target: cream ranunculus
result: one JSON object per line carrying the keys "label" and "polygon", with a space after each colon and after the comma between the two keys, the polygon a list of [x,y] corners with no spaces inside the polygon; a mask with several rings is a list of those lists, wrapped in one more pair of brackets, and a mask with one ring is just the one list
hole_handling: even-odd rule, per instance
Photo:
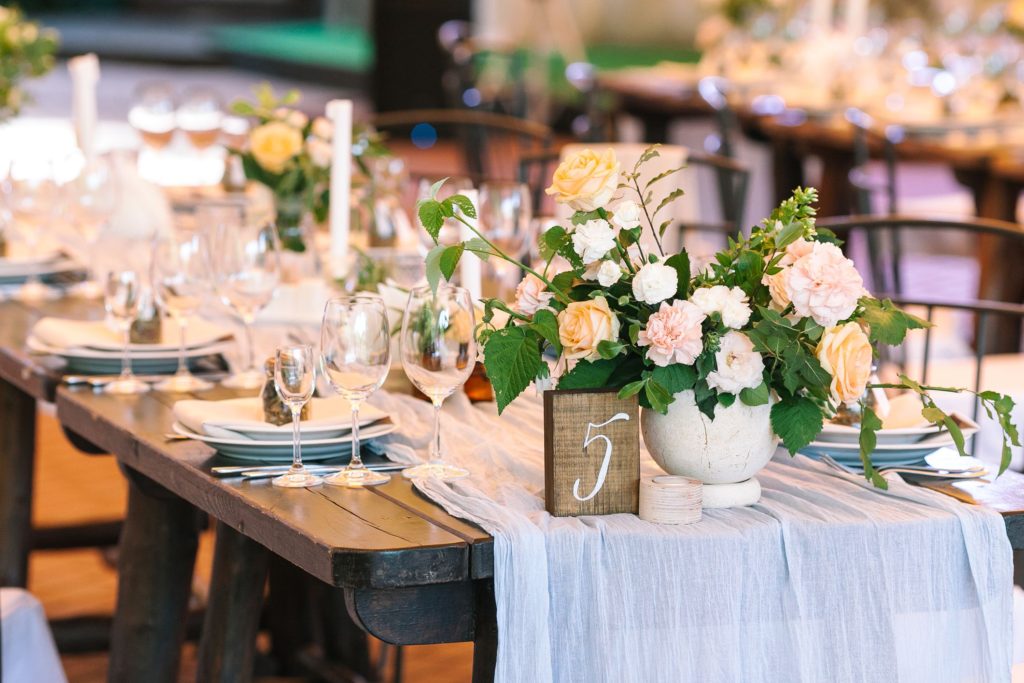
{"label": "cream ranunculus", "polygon": [[554,196],[557,202],[565,204],[578,211],[592,211],[607,204],[612,198],[618,187],[620,172],[620,166],[613,149],[609,148],[601,155],[587,148],[578,154],[562,162],[555,171],[551,186],[545,190],[548,195]]}
{"label": "cream ranunculus", "polygon": [[254,129],[250,135],[250,150],[258,164],[266,170],[276,174],[283,171],[287,163],[301,151],[303,144],[303,139],[300,130],[283,122],[270,122]]}
{"label": "cream ranunculus", "polygon": [[571,303],[557,316],[560,339],[566,358],[573,359],[596,360],[600,358],[597,348],[601,341],[617,339],[620,331],[620,322],[610,308],[604,296],[589,300]]}
{"label": "cream ranunculus", "polygon": [[860,399],[866,389],[872,369],[872,350],[868,337],[857,322],[848,322],[843,325],[832,328],[826,331],[818,345],[816,354],[821,365],[832,377],[830,388],[833,400],[838,403],[851,403]]}
{"label": "cream ranunculus", "polygon": [[670,298],[676,294],[678,283],[678,277],[674,268],[660,263],[649,263],[641,268],[634,276],[632,284],[632,291],[636,299],[645,303],[653,305]]}

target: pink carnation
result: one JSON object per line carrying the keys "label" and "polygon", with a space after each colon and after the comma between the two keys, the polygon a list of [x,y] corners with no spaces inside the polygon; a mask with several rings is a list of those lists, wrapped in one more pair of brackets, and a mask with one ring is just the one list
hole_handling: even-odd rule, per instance
{"label": "pink carnation", "polygon": [[845,257],[839,248],[832,244],[814,242],[813,248],[809,253],[797,259],[790,268],[785,284],[787,293],[797,315],[801,317],[810,317],[821,326],[829,328],[853,314],[859,299],[864,293],[863,280],[851,260]]}
{"label": "pink carnation", "polygon": [[658,311],[649,317],[646,328],[639,333],[637,342],[639,346],[648,346],[646,357],[661,368],[677,362],[691,366],[703,348],[701,326],[706,317],[699,307],[689,301],[675,300],[670,304],[663,301]]}
{"label": "pink carnation", "polygon": [[797,260],[811,253],[816,243],[800,237],[788,245],[785,249],[784,254],[779,263],[781,267],[789,266]]}

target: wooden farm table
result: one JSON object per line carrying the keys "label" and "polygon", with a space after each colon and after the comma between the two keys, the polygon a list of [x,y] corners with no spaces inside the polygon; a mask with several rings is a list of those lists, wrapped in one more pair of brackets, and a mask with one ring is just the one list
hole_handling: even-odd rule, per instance
{"label": "wooden farm table", "polygon": [[[269,556],[273,553],[343,593],[346,609],[363,629],[389,643],[402,644],[474,641],[474,680],[492,678],[497,639],[494,611],[492,538],[474,525],[453,517],[417,493],[400,475],[384,486],[361,491],[328,487],[296,490],[275,488],[267,481],[249,482],[211,477],[209,467],[224,460],[202,443],[165,438],[173,423],[172,404],[182,396],[154,392],[134,397],[115,396],[59,385],[60,373],[50,360],[23,353],[16,330],[22,337],[40,311],[5,302],[0,308],[4,339],[0,351],[0,391],[5,407],[0,425],[0,454],[7,472],[12,460],[31,468],[31,443],[25,443],[25,427],[34,412],[34,400],[55,394],[58,416],[65,429],[117,458],[129,481],[129,505],[122,537],[117,612],[113,631],[110,678],[116,681],[175,681],[198,535],[197,509],[218,521],[213,577],[200,648],[200,680],[233,681],[249,679]],[[1009,472],[990,486],[934,485],[943,492],[1002,512],[1013,547],[1024,548],[1024,476]],[[0,506],[11,511],[27,501],[5,490]],[[218,388],[202,397],[223,398],[237,394]],[[51,311],[78,309],[82,304],[62,304],[46,307]]]}

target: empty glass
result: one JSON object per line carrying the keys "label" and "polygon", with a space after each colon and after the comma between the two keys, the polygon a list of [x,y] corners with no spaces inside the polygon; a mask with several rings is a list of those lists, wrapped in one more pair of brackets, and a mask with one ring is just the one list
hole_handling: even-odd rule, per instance
{"label": "empty glass", "polygon": [[200,227],[206,230],[209,237],[211,267],[217,292],[223,302],[235,311],[243,323],[246,337],[246,369],[223,381],[224,386],[246,389],[258,389],[263,385],[264,375],[255,365],[252,326],[258,313],[270,302],[280,279],[280,247],[274,226],[268,223],[258,227],[246,224],[243,210],[238,207],[217,207],[217,211],[204,212],[197,220]]}
{"label": "empty glass", "polygon": [[[14,233],[26,247],[28,252],[25,259],[37,265],[50,258],[49,254],[42,253],[40,249],[46,238],[59,210],[59,186],[55,177],[55,170],[52,161],[33,157],[15,159],[9,166],[7,175],[0,187],[11,221]],[[57,297],[57,291],[42,283],[37,273],[33,272],[15,294],[15,298],[29,302],[36,302]]]}
{"label": "empty glass", "polygon": [[159,238],[154,247],[151,269],[151,279],[158,303],[173,317],[179,328],[179,353],[178,368],[175,375],[157,384],[156,388],[163,391],[186,392],[207,390],[213,387],[213,383],[194,376],[189,370],[186,355],[188,320],[197,313],[209,288],[207,252],[202,236],[198,231],[176,230],[169,235]]}
{"label": "empty glass", "polygon": [[326,484],[355,488],[386,483],[391,476],[366,469],[361,459],[359,433],[359,410],[362,403],[385,382],[390,366],[390,337],[387,310],[383,298],[375,294],[362,293],[332,299],[326,304],[321,331],[321,356],[322,370],[331,386],[352,405],[352,452],[350,464],[341,471],[325,479]]}
{"label": "empty glass", "polygon": [[[487,182],[481,185],[479,207],[480,226],[484,235],[507,255],[519,259],[525,252],[529,243],[532,225],[532,203],[529,185],[517,182]],[[485,266],[490,275],[487,279],[495,282],[496,290],[493,295],[508,300],[523,275],[516,266],[500,259],[492,258],[486,262]]]}
{"label": "empty glass", "polygon": [[149,385],[137,379],[132,372],[131,361],[129,352],[131,327],[138,314],[142,290],[141,277],[135,270],[109,272],[104,285],[104,306],[108,318],[116,324],[123,337],[122,360],[122,369],[119,379],[106,385],[105,392],[115,394],[137,394],[149,391]]}
{"label": "empty glass", "polygon": [[184,132],[194,148],[199,151],[205,150],[217,143],[221,133],[221,127],[224,116],[218,93],[210,87],[196,86],[186,90],[177,109],[175,118],[178,128]]}
{"label": "empty glass", "polygon": [[435,295],[427,285],[410,291],[401,334],[401,353],[404,370],[414,385],[432,401],[435,411],[434,435],[430,448],[430,459],[428,463],[404,470],[403,475],[410,478],[429,477],[450,480],[468,476],[469,470],[444,462],[441,444],[441,408],[444,400],[465,383],[473,371],[477,356],[475,333],[474,309],[470,292],[466,289],[449,285],[440,285]]}
{"label": "empty glass", "polygon": [[78,296],[86,298],[96,298],[103,295],[103,287],[96,279],[96,245],[100,232],[115,210],[120,197],[117,177],[113,165],[108,157],[98,156],[85,159],[78,174],[61,187],[69,208],[71,220],[75,231],[84,239],[90,275],[90,279],[76,286],[74,291]]}
{"label": "empty glass", "polygon": [[153,82],[140,85],[135,93],[134,101],[128,113],[128,121],[140,134],[145,145],[156,150],[162,149],[169,145],[172,140],[176,125],[174,93],[173,88],[169,83]]}
{"label": "empty glass", "polygon": [[275,365],[274,380],[276,390],[282,401],[290,409],[293,428],[293,463],[288,472],[272,480],[274,486],[297,488],[313,486],[323,483],[323,478],[312,474],[303,466],[301,456],[301,436],[300,425],[302,408],[312,397],[315,387],[315,362],[313,350],[310,345],[286,345],[278,348],[275,355]]}

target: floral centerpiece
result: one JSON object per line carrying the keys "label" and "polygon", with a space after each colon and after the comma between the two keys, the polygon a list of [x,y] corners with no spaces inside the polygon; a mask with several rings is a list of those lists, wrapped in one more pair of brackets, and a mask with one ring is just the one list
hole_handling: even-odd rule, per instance
{"label": "floral centerpiece", "polygon": [[22,12],[17,8],[0,6],[0,120],[5,120],[17,114],[28,98],[21,87],[24,79],[39,77],[53,69],[58,41],[57,33],[51,29],[41,28],[37,23],[26,20]]}
{"label": "floral centerpiece", "polygon": [[[300,101],[300,93],[293,89],[279,98],[266,82],[254,89],[255,101],[239,100],[232,104],[232,111],[239,115],[255,119],[257,125],[250,131],[245,148],[230,151],[240,157],[246,177],[267,187],[273,194],[278,216],[278,229],[284,247],[297,252],[305,252],[305,238],[310,230],[307,219],[322,224],[328,217],[330,197],[330,169],[332,158],[333,123],[325,117],[311,118],[294,106]],[[353,153],[357,172],[353,178],[353,188],[369,182],[370,170],[365,159],[388,154],[379,136],[371,127],[356,127],[353,132]]]}
{"label": "floral centerpiece", "polygon": [[[637,396],[645,414],[661,418],[677,400],[694,406],[689,420],[709,424],[734,407],[764,416],[768,436],[777,435],[791,454],[807,447],[842,404],[860,404],[860,453],[866,477],[883,489],[887,484],[872,466],[870,457],[881,420],[863,399],[869,384],[876,344],[900,345],[909,329],[924,328],[928,323],[868,294],[852,261],[844,255],[834,234],[815,227],[815,189],[798,189],[747,237],[738,234],[707,266],[693,270],[686,250],[666,254],[662,244],[671,220],[659,217],[683,190],[661,191],[676,169],[645,179],[642,165],[659,154],[656,146],[648,149],[631,170],[622,171],[612,149],[601,153],[586,150],[560,164],[546,193],[575,211],[565,226],[553,226],[539,238],[546,265],[535,269],[513,259],[479,233],[465,217],[475,217],[475,208],[465,196],[435,199],[440,182],[418,208],[421,223],[435,240],[446,217],[464,222],[478,236],[458,244],[435,246],[427,255],[427,276],[432,285],[455,274],[458,261],[468,252],[480,258],[499,258],[516,264],[526,272],[513,305],[490,298],[477,334],[484,348],[485,365],[500,412],[535,380],[545,380],[551,373],[543,353],[551,352],[565,368],[558,380],[559,389],[615,388],[621,397]],[[883,385],[919,393],[925,419],[949,431],[963,454],[963,437],[956,422],[936,405],[931,392],[961,390],[925,387],[902,375],[899,383]],[[1014,401],[991,391],[977,397],[1004,429],[1001,471],[1009,465],[1010,445],[1019,445],[1018,432],[1010,420]],[[507,323],[495,324],[497,310],[507,313]]]}

